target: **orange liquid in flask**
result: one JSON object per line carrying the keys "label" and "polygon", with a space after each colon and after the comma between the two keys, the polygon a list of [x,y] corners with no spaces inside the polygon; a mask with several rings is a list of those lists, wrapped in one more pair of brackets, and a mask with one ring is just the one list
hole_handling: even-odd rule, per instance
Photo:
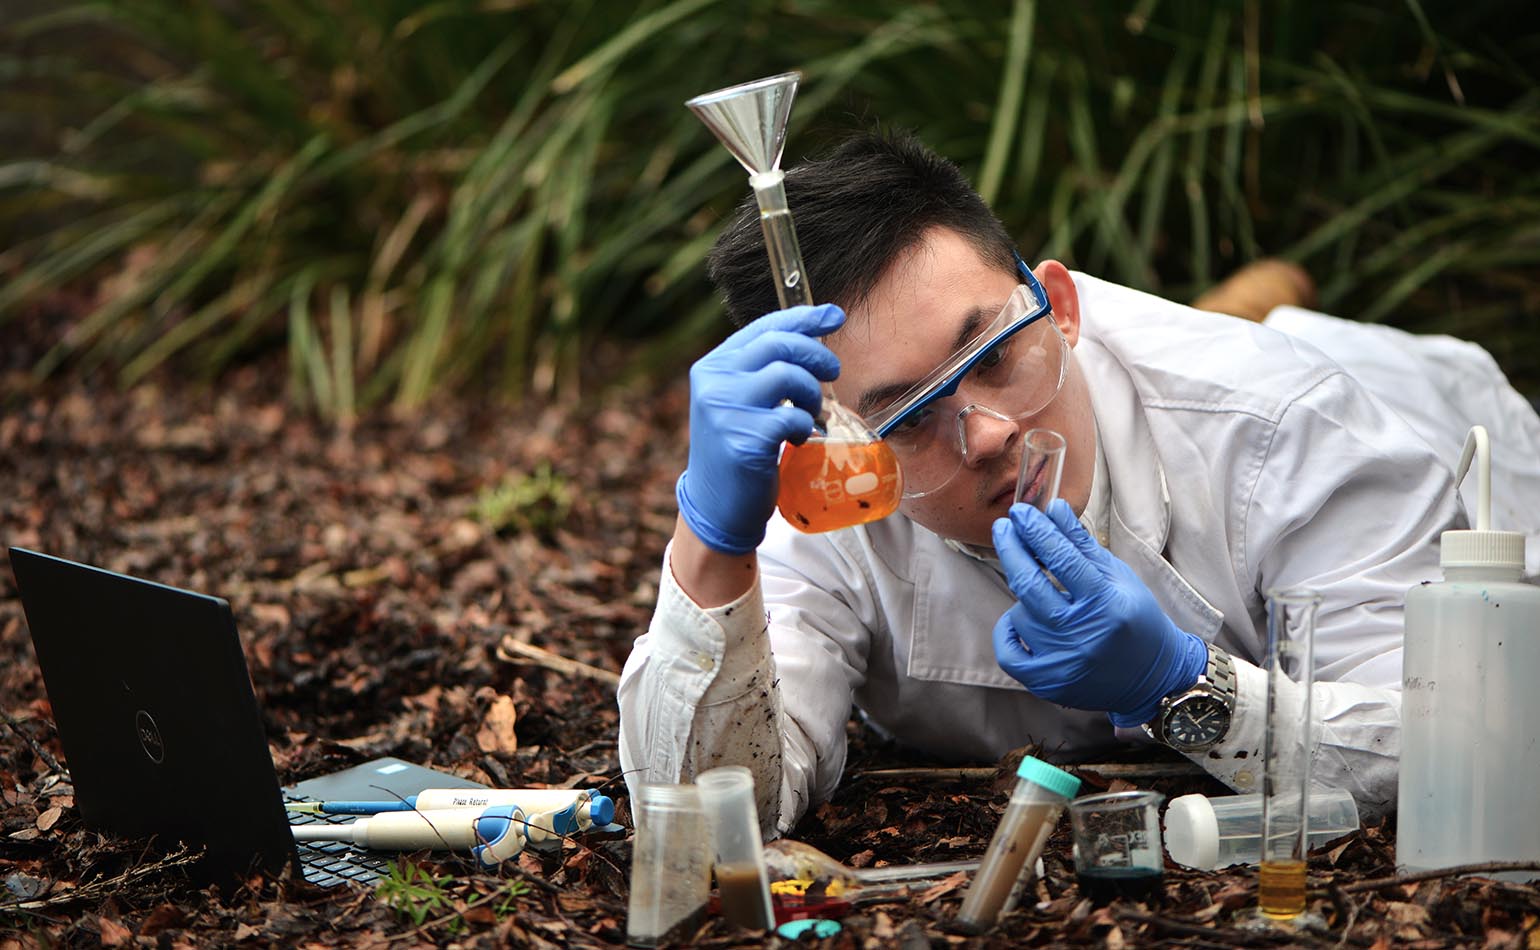
{"label": "orange liquid in flask", "polygon": [[814,436],[801,445],[787,445],[780,459],[778,507],[783,517],[798,529],[808,533],[818,533],[878,520],[896,511],[902,496],[902,480],[898,463],[890,448],[881,441],[861,442]]}

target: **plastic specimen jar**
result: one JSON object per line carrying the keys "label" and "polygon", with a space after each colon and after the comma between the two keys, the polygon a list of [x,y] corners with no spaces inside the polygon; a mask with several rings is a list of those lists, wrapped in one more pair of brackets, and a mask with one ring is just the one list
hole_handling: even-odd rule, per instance
{"label": "plastic specimen jar", "polygon": [[1138,901],[1151,901],[1161,894],[1164,860],[1158,811],[1164,796],[1158,792],[1138,790],[1090,795],[1075,799],[1069,806],[1074,836],[1074,858],[1081,894],[1101,905],[1118,898]]}
{"label": "plastic specimen jar", "polygon": [[[1254,794],[1214,797],[1192,794],[1173,799],[1165,810],[1164,839],[1167,852],[1175,863],[1208,871],[1239,864],[1258,864],[1261,859],[1261,817],[1262,795]],[[1353,796],[1345,789],[1315,787],[1310,791],[1308,805],[1308,846],[1312,849],[1359,829],[1359,813]]]}
{"label": "plastic specimen jar", "polygon": [[957,920],[960,925],[976,933],[985,931],[1014,907],[1031,876],[1044,844],[1059,820],[1065,806],[1079,789],[1080,779],[1032,756],[1026,756],[1017,770],[1018,779],[1005,813],[990,842],[978,871],[964,896]]}
{"label": "plastic specimen jar", "polygon": [[711,847],[708,827],[697,789],[692,785],[641,784],[634,803],[636,833],[634,840],[627,924],[627,943],[641,948],[685,941],[703,918],[710,894]]}
{"label": "plastic specimen jar", "polygon": [[715,845],[715,870],[722,914],[730,922],[739,926],[767,930],[774,928],[774,913],[754,794],[752,773],[743,766],[722,766],[697,775],[696,784]]}

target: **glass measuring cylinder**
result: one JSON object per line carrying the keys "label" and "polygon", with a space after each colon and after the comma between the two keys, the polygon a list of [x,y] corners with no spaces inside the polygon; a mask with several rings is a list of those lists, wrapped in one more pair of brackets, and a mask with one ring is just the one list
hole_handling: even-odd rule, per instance
{"label": "glass measuring cylinder", "polygon": [[1308,798],[1312,752],[1311,699],[1315,615],[1322,598],[1314,589],[1268,589],[1268,635],[1263,667],[1267,677],[1266,720],[1263,750],[1263,788],[1259,882],[1259,907],[1263,916],[1277,920],[1293,920],[1305,912],[1306,858],[1308,850]]}
{"label": "glass measuring cylinder", "polygon": [[[895,455],[864,422],[837,400],[829,383],[822,384],[822,408],[813,433],[803,445],[786,444],[780,461],[778,507],[783,517],[802,532],[817,533],[881,519],[896,510],[902,497],[902,477]],[[779,169],[750,177],[761,212],[761,224],[776,283],[777,299],[783,308],[814,303],[806,276],[783,186],[784,176]]]}
{"label": "glass measuring cylinder", "polygon": [[1073,800],[1069,807],[1074,836],[1074,858],[1081,894],[1100,906],[1118,898],[1138,901],[1152,901],[1162,893],[1164,860],[1158,811],[1164,795],[1151,791],[1126,791],[1085,796]]}
{"label": "glass measuring cylinder", "polygon": [[767,930],[775,928],[774,913],[755,800],[752,773],[743,766],[723,766],[701,773],[695,781],[715,844],[715,872],[723,917],[739,926]]}
{"label": "glass measuring cylinder", "polygon": [[1066,441],[1062,435],[1050,429],[1034,428],[1023,436],[1022,453],[1013,503],[1027,503],[1046,514],[1049,503],[1058,497],[1066,449]]}
{"label": "glass measuring cylinder", "polygon": [[711,841],[698,790],[693,785],[646,784],[639,786],[635,802],[635,828],[627,922],[627,944],[647,948],[686,941],[704,916],[710,893]]}
{"label": "glass measuring cylinder", "polygon": [[1079,789],[1080,779],[1032,756],[1025,756],[1017,771],[1018,779],[1005,812],[989,844],[980,867],[964,896],[956,922],[971,932],[980,933],[993,926],[1000,916],[1014,907],[1031,876],[1042,849],[1067,804]]}

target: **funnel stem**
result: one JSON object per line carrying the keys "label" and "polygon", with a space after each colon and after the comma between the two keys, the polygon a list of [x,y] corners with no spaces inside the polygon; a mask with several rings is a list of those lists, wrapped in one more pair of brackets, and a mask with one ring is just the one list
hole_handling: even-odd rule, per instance
{"label": "funnel stem", "polygon": [[[750,179],[761,213],[761,224],[772,269],[778,301],[782,309],[814,303],[810,285],[806,277],[802,258],[784,188],[784,173],[777,168],[768,172],[751,175]],[[827,432],[829,407],[835,400],[830,384],[824,381],[821,385],[824,407],[815,420],[815,427]]]}
{"label": "funnel stem", "polygon": [[776,283],[776,293],[782,309],[799,305],[811,305],[814,301],[805,273],[802,258],[784,188],[784,174],[779,169],[749,177],[761,212],[761,223]]}

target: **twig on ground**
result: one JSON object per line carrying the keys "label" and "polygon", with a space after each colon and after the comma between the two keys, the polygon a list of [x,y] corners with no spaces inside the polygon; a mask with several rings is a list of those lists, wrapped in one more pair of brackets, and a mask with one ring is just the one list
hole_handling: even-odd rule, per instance
{"label": "twig on ground", "polygon": [[564,675],[590,678],[615,688],[619,687],[620,677],[613,672],[571,659],[545,649],[516,640],[512,635],[505,635],[497,647],[496,654],[499,659],[509,663],[535,665]]}
{"label": "twig on ground", "polygon": [[1540,873],[1540,861],[1496,861],[1482,863],[1468,864],[1352,883],[1340,888],[1343,894],[1359,893],[1396,885],[1426,881],[1469,874],[1492,873],[1511,871],[1532,871]]}
{"label": "twig on ground", "polygon": [[68,771],[52,754],[24,732],[19,723],[11,716],[3,710],[0,710],[0,715],[9,728],[17,734],[40,759],[48,765],[52,772],[68,775]]}
{"label": "twig on ground", "polygon": [[94,900],[120,893],[124,886],[166,870],[194,863],[201,855],[201,851],[193,851],[182,845],[176,850],[153,862],[134,866],[113,877],[92,881],[39,899],[0,904],[0,912],[30,912],[47,907],[58,906],[82,900]]}

